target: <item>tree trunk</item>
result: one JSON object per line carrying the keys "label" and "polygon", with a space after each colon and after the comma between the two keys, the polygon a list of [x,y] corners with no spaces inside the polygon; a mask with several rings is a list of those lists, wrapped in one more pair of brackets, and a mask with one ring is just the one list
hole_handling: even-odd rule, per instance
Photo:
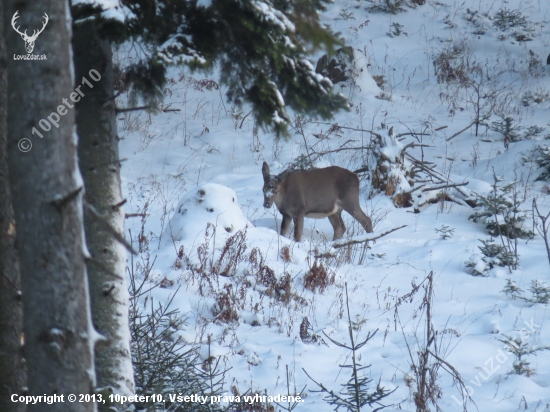
{"label": "tree trunk", "polygon": [[21,412],[25,410],[25,404],[11,402],[11,394],[23,394],[26,383],[25,369],[22,353],[21,339],[23,332],[23,318],[19,269],[15,249],[15,223],[8,177],[7,154],[7,71],[6,53],[4,39],[4,20],[3,5],[0,1],[0,332],[0,411],[11,412]]}
{"label": "tree trunk", "polygon": [[[116,125],[112,55],[110,42],[99,35],[99,23],[92,18],[81,22],[75,22],[73,42],[75,68],[77,83],[82,77],[91,78],[90,70],[95,69],[102,77],[78,104],[76,121],[79,138],[79,160],[86,190],[86,200],[104,219],[114,229],[123,237],[124,215],[122,204],[118,139]],[[126,395],[134,394],[134,383],[130,349],[130,336],[128,322],[128,304],[129,298],[125,278],[126,249],[88,213],[85,217],[86,241],[92,257],[88,265],[93,323],[96,330],[107,339],[99,343],[95,350],[95,362],[98,388]]]}
{"label": "tree trunk", "polygon": [[[86,268],[82,208],[82,179],[78,168],[76,153],[77,138],[74,128],[74,111],[68,97],[78,95],[74,92],[70,42],[71,36],[68,5],[67,1],[49,0],[5,0],[5,22],[18,10],[20,30],[42,28],[46,12],[50,21],[37,39],[32,55],[46,55],[46,60],[16,60],[10,56],[26,54],[25,44],[15,30],[7,30],[6,40],[8,55],[8,166],[17,231],[15,243],[20,265],[24,319],[25,349],[24,354],[28,370],[29,395],[64,395],[64,402],[57,402],[47,406],[48,411],[95,411],[94,402],[78,402],[78,396],[93,393],[95,385],[92,342],[95,336],[91,323]],[[26,147],[20,141],[25,138],[32,142],[32,150],[24,153],[17,147]],[[46,410],[43,402],[28,406],[28,410]],[[77,402],[68,402],[68,394],[77,395]],[[44,137],[37,137],[36,130]],[[82,87],[84,95],[87,86]]]}

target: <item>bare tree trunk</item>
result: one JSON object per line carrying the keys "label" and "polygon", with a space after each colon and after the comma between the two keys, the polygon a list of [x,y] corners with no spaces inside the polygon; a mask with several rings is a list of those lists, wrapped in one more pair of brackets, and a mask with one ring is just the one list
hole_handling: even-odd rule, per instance
{"label": "bare tree trunk", "polygon": [[15,249],[15,222],[8,176],[7,157],[7,72],[6,53],[4,39],[4,15],[3,5],[0,1],[0,332],[0,411],[11,412],[21,412],[25,410],[25,404],[11,402],[11,394],[23,394],[26,383],[25,369],[23,360],[21,339],[23,332],[23,318],[19,269]]}
{"label": "bare tree trunk", "polygon": [[[90,78],[90,70],[97,70],[101,77],[78,104],[76,122],[79,135],[79,159],[86,190],[86,202],[98,212],[111,227],[123,237],[124,215],[122,204],[118,142],[116,126],[114,91],[114,77],[110,42],[100,36],[99,23],[92,18],[81,22],[75,21],[73,43],[75,68],[77,83],[84,77]],[[131,396],[134,392],[133,370],[130,351],[130,335],[128,323],[129,297],[125,279],[126,252],[124,248],[98,220],[87,213],[85,220],[86,238],[92,259],[88,265],[93,323],[97,331],[107,339],[95,348],[95,362],[98,388]]]}
{"label": "bare tree trunk", "polygon": [[[68,394],[83,395],[93,393],[95,385],[93,358],[94,331],[92,327],[85,260],[86,248],[84,241],[82,206],[82,179],[78,168],[76,154],[77,138],[74,128],[74,111],[68,99],[74,92],[70,43],[71,35],[68,2],[56,0],[5,0],[6,21],[19,11],[18,25],[27,31],[42,27],[48,14],[49,22],[37,39],[32,54],[47,56],[46,60],[14,60],[11,55],[25,55],[25,45],[15,30],[7,30],[6,40],[8,55],[8,165],[16,223],[16,249],[20,264],[24,317],[25,355],[28,371],[29,395],[63,395],[65,402],[57,402],[47,406],[48,411],[95,411],[94,402],[68,402]],[[31,139],[33,147],[26,154],[17,148],[23,138]],[[43,402],[28,406],[28,410],[45,411]],[[43,134],[42,139],[32,132],[33,128]]]}

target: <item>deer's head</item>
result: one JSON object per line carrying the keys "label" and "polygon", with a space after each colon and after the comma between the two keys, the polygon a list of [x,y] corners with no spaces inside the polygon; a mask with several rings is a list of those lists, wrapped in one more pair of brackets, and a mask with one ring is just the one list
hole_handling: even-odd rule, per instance
{"label": "deer's head", "polygon": [[264,197],[264,208],[270,208],[273,203],[277,201],[280,195],[280,188],[281,180],[276,176],[270,175],[270,170],[268,164],[264,161],[262,168],[262,172],[264,180],[264,185],[263,189]]}

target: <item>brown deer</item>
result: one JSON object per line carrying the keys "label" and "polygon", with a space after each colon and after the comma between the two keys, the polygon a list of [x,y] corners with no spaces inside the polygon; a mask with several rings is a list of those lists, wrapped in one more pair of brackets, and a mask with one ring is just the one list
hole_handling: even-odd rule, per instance
{"label": "brown deer", "polygon": [[334,230],[333,240],[341,239],[346,230],[341,215],[343,209],[360,223],[367,232],[373,232],[371,219],[362,210],[359,203],[359,177],[354,173],[341,167],[333,166],[325,168],[299,171],[285,171],[278,175],[271,175],[268,164],[264,162],[262,168],[264,183],[263,189],[264,197],[264,208],[270,208],[274,202],[283,217],[281,228],[281,235],[285,236],[290,228],[291,219],[294,223],[294,240],[298,242],[302,240],[304,217],[315,218],[328,218]]}

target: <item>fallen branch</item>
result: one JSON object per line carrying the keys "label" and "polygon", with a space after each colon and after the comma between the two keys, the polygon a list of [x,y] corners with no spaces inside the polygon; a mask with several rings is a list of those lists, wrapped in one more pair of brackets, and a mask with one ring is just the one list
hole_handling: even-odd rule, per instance
{"label": "fallen branch", "polygon": [[[412,161],[414,165],[429,175],[436,179],[441,183],[449,184],[449,182],[454,183],[451,179],[440,172],[428,166],[423,162],[419,160],[407,153],[405,153],[408,159]],[[462,189],[459,184],[459,187],[455,187],[457,191],[467,198],[471,197],[471,193]]]}
{"label": "fallen branch", "polygon": [[459,183],[447,184],[439,186],[431,187],[423,189],[422,192],[438,190],[448,188],[455,188],[460,186],[464,186],[470,183],[468,182],[462,182],[464,183]]}
{"label": "fallen branch", "polygon": [[118,114],[127,112],[134,111],[146,110],[152,108],[149,106],[140,106],[136,107],[118,108],[115,109],[115,113]]}
{"label": "fallen branch", "polygon": [[[380,140],[382,139],[382,135],[371,130],[350,127],[337,125],[338,129],[343,129],[369,133],[374,136],[378,138]],[[334,127],[334,124],[329,122],[317,122],[315,123],[322,124],[333,125]]]}
{"label": "fallen branch", "polygon": [[[420,213],[420,208],[421,208],[428,204],[434,204],[439,202],[441,198],[435,197],[431,197],[426,199],[422,202],[415,205],[413,210],[412,213]],[[474,207],[475,205],[476,204],[470,203],[469,203],[458,198],[454,197],[448,193],[446,193],[444,197],[444,200],[454,202],[462,206],[467,206]]]}
{"label": "fallen branch", "polygon": [[473,122],[463,129],[457,132],[445,140],[447,141],[447,142],[451,140],[462,133],[468,129],[476,123],[476,121]]}
{"label": "fallen branch", "polygon": [[420,147],[435,147],[435,146],[424,144],[417,143],[413,142],[412,142],[410,143],[409,143],[403,147],[402,152],[409,148]]}
{"label": "fallen branch", "polygon": [[398,138],[409,135],[416,136],[427,136],[431,135],[429,133],[415,132],[408,132],[404,133],[401,133],[397,135],[396,134],[396,138]]}
{"label": "fallen branch", "polygon": [[344,241],[338,240],[340,241],[335,241],[332,244],[328,243],[331,247],[336,249],[355,244],[358,244],[376,240],[391,233],[407,226],[408,225],[404,225],[399,227],[388,230],[382,233],[377,235],[373,234],[363,236],[350,240]]}

